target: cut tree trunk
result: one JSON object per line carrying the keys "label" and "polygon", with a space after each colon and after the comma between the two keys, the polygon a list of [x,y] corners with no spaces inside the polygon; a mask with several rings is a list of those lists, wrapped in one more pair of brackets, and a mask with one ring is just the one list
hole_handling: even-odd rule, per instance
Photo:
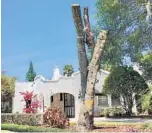
{"label": "cut tree trunk", "polygon": [[81,15],[80,5],[76,4],[73,4],[72,7],[73,18],[74,20],[77,33],[77,39],[78,55],[79,63],[81,78],[81,98],[84,99],[86,91],[87,76],[88,72],[87,68],[88,64],[88,62],[86,54],[85,43],[84,38],[85,40],[85,35],[83,31],[84,28],[82,20]]}
{"label": "cut tree trunk", "polygon": [[101,56],[103,52],[107,36],[107,32],[105,31],[104,31],[100,32],[100,33],[96,43],[92,59],[89,65],[88,70],[89,70],[87,80],[87,85],[85,97],[84,102],[81,106],[78,122],[77,124],[79,129],[84,130],[82,131],[91,130],[94,128],[94,95],[96,79],[97,73],[99,68],[99,64],[98,62],[101,57]]}
{"label": "cut tree trunk", "polygon": [[[80,6],[76,4],[74,4],[73,6],[72,4],[72,9],[73,17],[77,33],[78,49],[78,54],[79,62],[81,77],[81,87],[83,102],[81,102],[80,109],[79,118],[77,123],[77,127],[79,130],[80,131],[85,131],[93,129],[94,125],[94,93],[95,89],[96,77],[99,67],[99,61],[103,52],[106,41],[107,35],[107,31],[101,31],[97,39],[96,45],[94,45],[94,37],[92,32],[91,31],[89,20],[88,12],[88,8],[85,8],[84,11],[84,17],[85,29],[82,22],[81,15]],[[86,54],[85,45],[85,39],[87,39],[88,48],[94,48],[94,51],[90,62],[88,67],[88,62]]]}

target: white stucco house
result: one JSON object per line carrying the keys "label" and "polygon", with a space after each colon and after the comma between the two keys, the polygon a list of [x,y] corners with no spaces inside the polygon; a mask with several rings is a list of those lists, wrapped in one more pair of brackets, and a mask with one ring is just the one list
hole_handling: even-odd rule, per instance
{"label": "white stucco house", "polygon": [[[79,94],[81,85],[80,82],[80,73],[78,72],[73,73],[71,77],[62,76],[58,67],[56,67],[53,72],[53,76],[51,80],[46,79],[42,76],[40,75],[36,76],[34,82],[21,82],[17,81],[15,85],[15,95],[13,99],[13,113],[23,113],[23,109],[25,105],[25,103],[20,101],[24,98],[18,93],[28,90],[29,91],[34,91],[34,94],[38,94],[38,100],[43,103],[43,107],[56,106],[61,108],[65,113],[68,117],[70,117],[77,118],[79,113],[79,107],[80,103]],[[101,71],[101,72],[97,74],[97,77],[98,81],[95,86],[95,112],[100,111],[100,108],[106,108],[110,107],[121,106],[120,99],[115,99],[109,95],[107,96],[102,94],[102,86],[106,77],[109,73],[109,72],[102,70]],[[42,108],[38,111],[42,113],[43,113],[45,109],[46,108]]]}

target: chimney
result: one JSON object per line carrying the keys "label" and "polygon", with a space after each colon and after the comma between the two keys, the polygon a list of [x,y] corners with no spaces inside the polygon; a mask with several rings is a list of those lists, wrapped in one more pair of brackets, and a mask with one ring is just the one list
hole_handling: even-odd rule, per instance
{"label": "chimney", "polygon": [[60,75],[60,71],[58,66],[56,66],[53,71],[53,75],[52,80],[56,80],[60,78],[58,77],[62,76]]}

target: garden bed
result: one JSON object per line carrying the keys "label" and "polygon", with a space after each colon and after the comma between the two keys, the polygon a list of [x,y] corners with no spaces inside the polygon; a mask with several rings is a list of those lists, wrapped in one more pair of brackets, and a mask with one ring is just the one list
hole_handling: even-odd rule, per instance
{"label": "garden bed", "polygon": [[[123,123],[111,122],[95,122],[95,128],[91,131],[89,132],[152,132],[152,124],[140,124],[134,123],[136,124],[125,123],[121,122]],[[72,132],[79,131],[77,130],[76,129],[76,123],[71,123],[71,126],[69,130]]]}

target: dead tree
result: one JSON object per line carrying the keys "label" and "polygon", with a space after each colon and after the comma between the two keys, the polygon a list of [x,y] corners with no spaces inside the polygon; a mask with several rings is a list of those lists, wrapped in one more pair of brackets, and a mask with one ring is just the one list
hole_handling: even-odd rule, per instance
{"label": "dead tree", "polygon": [[[99,61],[102,56],[107,37],[107,31],[104,31],[104,30],[100,32],[97,39],[96,43],[95,45],[94,36],[92,32],[89,20],[88,9],[86,6],[84,9],[84,26],[81,16],[81,12],[80,5],[76,4],[74,4],[73,3],[72,8],[73,17],[77,33],[77,39],[78,55],[79,63],[81,78],[81,96],[80,94],[81,100],[81,105],[79,117],[77,124],[79,130],[83,131],[93,129],[94,125],[94,95],[96,79],[96,76],[99,69]],[[88,50],[92,56],[90,57],[92,58],[87,58],[85,46],[86,44],[88,48]]]}

